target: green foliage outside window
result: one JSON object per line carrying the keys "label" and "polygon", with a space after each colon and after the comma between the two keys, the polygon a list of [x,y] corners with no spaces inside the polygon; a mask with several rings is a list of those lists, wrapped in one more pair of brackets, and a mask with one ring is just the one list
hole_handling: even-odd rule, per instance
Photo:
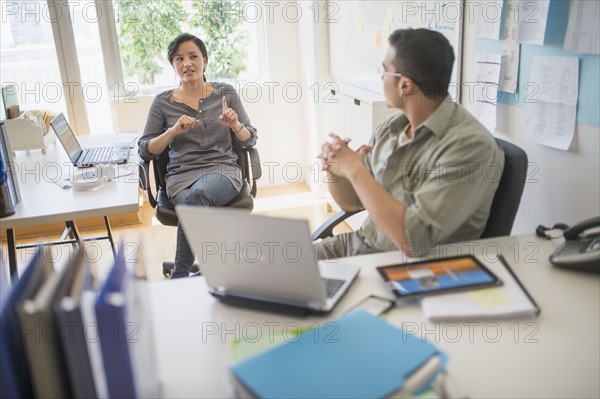
{"label": "green foliage outside window", "polygon": [[247,45],[248,41],[247,34],[240,28],[243,21],[240,11],[241,2],[236,0],[205,0],[196,2],[193,6],[196,12],[190,21],[191,26],[201,29],[205,35],[204,40],[208,48],[209,62],[208,72],[214,77],[234,79],[242,72],[246,70]]}
{"label": "green foliage outside window", "polygon": [[238,0],[211,0],[195,1],[191,4],[194,11],[190,16],[186,13],[181,0],[118,0],[119,9],[128,18],[120,18],[119,41],[124,72],[128,76],[135,76],[142,84],[154,84],[154,75],[162,72],[169,42],[182,32],[181,26],[189,26],[189,33],[198,35],[206,44],[208,49],[209,63],[207,75],[213,78],[236,79],[241,72],[246,70],[248,34],[244,30],[242,25],[243,21],[240,10],[243,4]]}
{"label": "green foliage outside window", "polygon": [[120,9],[126,17],[120,19],[120,47],[123,67],[127,76],[136,76],[142,84],[154,84],[154,75],[162,72],[167,46],[174,37],[181,33],[180,25],[186,16],[180,0],[118,0]]}

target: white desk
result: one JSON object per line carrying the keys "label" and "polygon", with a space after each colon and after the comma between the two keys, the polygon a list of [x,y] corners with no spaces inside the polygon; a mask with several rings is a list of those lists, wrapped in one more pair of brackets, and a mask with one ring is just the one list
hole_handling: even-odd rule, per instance
{"label": "white desk", "polygon": [[16,152],[15,168],[22,200],[17,204],[14,215],[0,219],[1,228],[6,230],[9,252],[9,262],[12,276],[16,270],[16,260],[14,240],[14,229],[56,222],[64,222],[76,229],[74,221],[80,219],[100,216],[105,218],[109,235],[110,229],[107,216],[111,215],[137,211],[139,206],[139,191],[137,155],[132,149],[129,162],[120,166],[115,181],[106,183],[100,187],[87,191],[76,191],[71,188],[61,189],[55,182],[72,175],[75,169],[57,139],[47,149],[45,154],[38,150]]}
{"label": "white desk", "polygon": [[[497,238],[446,247],[447,255],[470,252],[480,256],[484,252],[490,259],[500,250],[542,309],[540,316],[534,319],[518,320],[445,323],[426,322],[417,303],[393,309],[388,313],[387,320],[398,327],[403,327],[434,343],[449,355],[448,375],[450,392],[454,389],[471,397],[600,397],[599,375],[600,371],[600,278],[596,275],[566,271],[552,267],[547,260],[550,253],[561,242],[541,240],[533,235]],[[392,252],[356,257],[348,260],[362,267],[360,275],[341,302],[328,317],[297,318],[225,306],[210,297],[203,277],[150,283],[155,331],[158,350],[158,366],[165,397],[235,397],[235,392],[227,370],[234,362],[231,343],[239,336],[255,337],[257,325],[268,335],[271,322],[275,330],[283,330],[287,323],[296,323],[304,327],[324,322],[341,315],[370,294],[386,295],[387,291],[374,266],[398,262],[399,253]],[[218,333],[210,334],[217,327]]]}

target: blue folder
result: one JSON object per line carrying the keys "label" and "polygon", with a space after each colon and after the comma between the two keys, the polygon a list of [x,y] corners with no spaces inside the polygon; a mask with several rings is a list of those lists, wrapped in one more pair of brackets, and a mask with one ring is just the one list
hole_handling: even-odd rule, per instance
{"label": "blue folder", "polygon": [[445,361],[445,356],[432,345],[414,336],[392,326],[382,319],[358,310],[330,322],[325,322],[317,329],[307,331],[296,340],[292,340],[280,346],[235,365],[230,369],[234,376],[252,396],[262,398],[366,398],[387,397],[402,389],[407,378],[434,356],[438,355]]}
{"label": "blue folder", "polygon": [[124,291],[131,274],[126,268],[124,251],[121,247],[117,258],[100,291],[95,304],[95,310],[99,331],[101,331],[100,344],[108,389],[109,397],[114,398],[137,398],[130,355],[127,341],[128,337],[125,316],[125,298]]}

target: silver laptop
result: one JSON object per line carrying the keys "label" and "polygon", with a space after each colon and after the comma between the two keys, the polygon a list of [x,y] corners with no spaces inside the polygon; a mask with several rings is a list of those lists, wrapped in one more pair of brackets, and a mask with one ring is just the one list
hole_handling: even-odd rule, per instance
{"label": "silver laptop", "polygon": [[128,145],[121,145],[101,147],[82,148],[80,144],[67,121],[62,113],[59,113],[50,123],[58,138],[75,167],[89,167],[102,164],[122,164],[127,162],[130,149]]}
{"label": "silver laptop", "polygon": [[316,254],[312,249],[308,224],[305,220],[290,219],[253,215],[244,210],[178,205],[176,209],[180,224],[195,255],[212,294],[218,297],[230,297],[281,304],[322,312],[329,312],[344,294],[358,274],[359,268],[337,260],[317,262]]}

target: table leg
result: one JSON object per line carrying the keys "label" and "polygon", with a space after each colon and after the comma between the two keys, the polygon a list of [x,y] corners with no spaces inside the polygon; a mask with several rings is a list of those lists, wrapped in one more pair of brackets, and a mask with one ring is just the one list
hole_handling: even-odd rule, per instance
{"label": "table leg", "polygon": [[18,278],[17,271],[16,250],[14,230],[12,229],[6,229],[7,240],[8,256],[10,276],[13,281],[14,281]]}
{"label": "table leg", "polygon": [[111,228],[109,220],[107,216],[104,216],[104,219],[106,227],[107,233],[107,237],[110,243],[114,258],[116,259],[117,257],[117,253],[116,251]]}

